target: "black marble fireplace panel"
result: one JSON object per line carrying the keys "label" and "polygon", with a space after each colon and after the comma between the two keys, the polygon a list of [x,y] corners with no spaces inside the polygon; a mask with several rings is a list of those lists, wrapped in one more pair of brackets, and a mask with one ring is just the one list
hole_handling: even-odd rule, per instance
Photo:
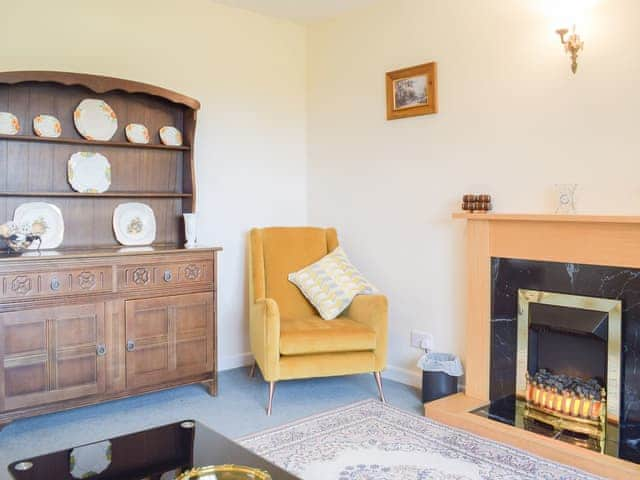
{"label": "black marble fireplace panel", "polygon": [[491,380],[490,393],[492,402],[515,394],[516,372],[517,319],[518,289],[526,289],[622,300],[622,378],[620,430],[620,457],[640,464],[640,270],[617,267],[597,266],[498,258],[493,258],[492,263],[491,339]]}

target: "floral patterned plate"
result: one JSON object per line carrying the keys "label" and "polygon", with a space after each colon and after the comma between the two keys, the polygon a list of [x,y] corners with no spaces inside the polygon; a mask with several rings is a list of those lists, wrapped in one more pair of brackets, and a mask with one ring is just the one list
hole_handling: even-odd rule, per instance
{"label": "floral patterned plate", "polygon": [[159,131],[159,135],[161,140],[164,145],[173,146],[181,146],[183,141],[181,132],[177,128],[170,126],[163,126]]}
{"label": "floral patterned plate", "polygon": [[102,100],[96,99],[83,99],[74,111],[74,123],[79,133],[85,138],[89,140],[97,140],[106,141],[111,140],[117,129],[118,123],[116,115],[112,108],[108,104]]}
{"label": "floral patterned plate", "polygon": [[57,118],[51,115],[42,114],[37,116],[33,120],[33,129],[37,136],[49,138],[55,138],[60,137],[62,130],[61,124]]}
{"label": "floral patterned plate", "polygon": [[107,191],[111,184],[111,166],[107,158],[100,153],[86,152],[77,152],[71,156],[68,162],[68,180],[73,189],[79,192],[86,193],[101,193]]}
{"label": "floral patterned plate", "polygon": [[29,202],[19,205],[14,212],[13,221],[23,233],[28,233],[39,235],[42,240],[40,245],[36,243],[32,244],[28,249],[54,249],[60,246],[64,237],[64,223],[62,214],[59,208],[55,205],[43,202]]}
{"label": "floral patterned plate", "polygon": [[20,130],[20,123],[18,119],[14,114],[7,112],[0,112],[0,134],[11,135],[16,135]]}
{"label": "floral patterned plate", "polygon": [[148,144],[150,140],[149,132],[146,126],[139,124],[131,123],[133,124],[128,124],[125,128],[125,134],[129,142],[133,143],[144,144]]}
{"label": "floral patterned plate", "polygon": [[148,205],[143,203],[132,202],[118,205],[114,210],[113,219],[113,227],[116,238],[121,245],[131,246],[152,244],[155,239],[156,233],[156,222],[154,212]]}

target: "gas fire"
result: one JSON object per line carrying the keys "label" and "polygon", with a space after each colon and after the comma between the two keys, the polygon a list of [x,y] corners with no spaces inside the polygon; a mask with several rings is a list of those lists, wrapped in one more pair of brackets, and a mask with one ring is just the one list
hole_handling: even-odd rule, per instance
{"label": "gas fire", "polygon": [[[526,403],[570,416],[598,420],[603,412],[605,401],[596,399],[592,397],[579,396],[572,392],[565,391],[561,392],[554,388],[528,382],[527,384],[526,397]],[[604,398],[604,388],[602,391],[602,398]]]}
{"label": "gas fire", "polygon": [[550,412],[555,412],[566,416],[594,420],[598,421],[606,410],[606,392],[597,379],[586,380],[561,374],[556,376],[546,369],[541,369],[532,377],[527,374],[526,379],[526,389],[525,396],[528,405],[534,406]]}

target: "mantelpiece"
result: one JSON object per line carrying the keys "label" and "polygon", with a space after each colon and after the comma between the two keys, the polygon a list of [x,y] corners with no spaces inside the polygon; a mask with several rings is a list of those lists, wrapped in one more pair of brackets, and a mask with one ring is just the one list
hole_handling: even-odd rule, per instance
{"label": "mantelpiece", "polygon": [[[185,249],[182,215],[195,210],[194,142],[199,101],[161,87],[109,77],[61,72],[0,72],[0,110],[16,114],[23,128],[16,136],[0,135],[0,223],[10,219],[19,204],[32,201],[51,202],[61,209],[65,222],[65,238],[59,251],[30,251],[20,255],[0,252],[0,427],[14,419],[76,407],[190,383],[203,383],[214,396],[217,390],[216,337],[217,253],[220,247]],[[145,202],[154,210],[157,226],[156,245],[141,247],[123,247],[117,244],[112,228],[113,210],[120,202]],[[73,192],[67,180],[67,162],[71,154],[80,151],[103,153],[112,166],[111,189],[99,194]],[[73,110],[84,97],[107,100],[118,116],[118,130],[111,141],[93,141],[82,138],[73,127]],[[56,115],[62,125],[62,137],[51,139],[31,135],[31,119],[41,113]],[[152,135],[150,144],[127,143],[123,128],[130,123],[144,123]],[[183,131],[184,146],[167,146],[160,143],[158,130],[167,124]]]}
{"label": "mantelpiece", "polygon": [[548,458],[575,466],[609,478],[629,478],[640,473],[640,466],[549,439],[533,433],[508,426],[468,413],[486,403],[490,396],[491,312],[492,258],[499,258],[640,269],[640,216],[562,216],[558,215],[455,213],[453,218],[466,220],[467,282],[466,348],[465,353],[466,375],[466,394],[460,394],[425,405],[425,414],[444,422],[498,440],[512,444]]}
{"label": "mantelpiece", "polygon": [[496,222],[499,221],[506,221],[511,222],[515,221],[538,222],[569,223],[625,223],[640,224],[640,216],[614,215],[570,215],[548,214],[519,214],[497,213],[487,213],[479,212],[475,213],[459,212],[452,215],[452,219],[477,220],[484,220]]}

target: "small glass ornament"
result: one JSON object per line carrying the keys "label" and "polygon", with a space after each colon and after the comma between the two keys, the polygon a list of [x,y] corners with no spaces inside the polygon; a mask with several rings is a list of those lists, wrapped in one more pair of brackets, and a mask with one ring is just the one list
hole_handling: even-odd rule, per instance
{"label": "small glass ornament", "polygon": [[556,214],[576,214],[575,194],[578,184],[558,184],[555,186],[557,197],[557,203]]}

